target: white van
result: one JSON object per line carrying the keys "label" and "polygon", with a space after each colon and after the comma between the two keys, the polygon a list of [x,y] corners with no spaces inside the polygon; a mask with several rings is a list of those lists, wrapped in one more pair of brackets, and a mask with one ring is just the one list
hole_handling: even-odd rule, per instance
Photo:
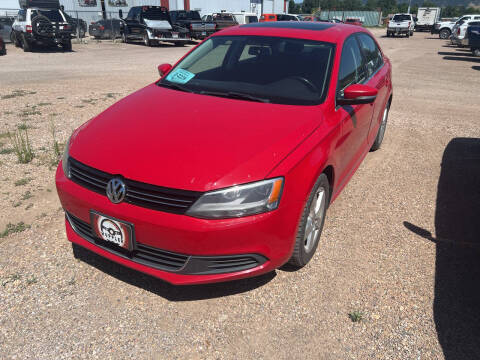
{"label": "white van", "polygon": [[253,13],[239,12],[234,12],[232,13],[239,25],[244,24],[252,23],[257,22],[258,22],[258,19],[257,14]]}

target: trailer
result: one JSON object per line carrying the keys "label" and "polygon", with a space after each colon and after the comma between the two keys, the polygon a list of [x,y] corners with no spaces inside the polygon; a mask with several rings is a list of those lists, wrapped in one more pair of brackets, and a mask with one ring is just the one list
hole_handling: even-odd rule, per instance
{"label": "trailer", "polygon": [[431,31],[437,21],[439,20],[440,16],[441,8],[435,7],[434,8],[430,7],[419,7],[417,15],[417,21],[415,25],[415,31]]}

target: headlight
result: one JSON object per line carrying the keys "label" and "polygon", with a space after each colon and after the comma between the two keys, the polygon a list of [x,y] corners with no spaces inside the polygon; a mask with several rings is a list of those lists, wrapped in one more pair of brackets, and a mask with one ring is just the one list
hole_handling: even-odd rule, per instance
{"label": "headlight", "polygon": [[62,157],[62,168],[64,173],[67,178],[70,178],[69,163],[68,165],[69,152],[70,138],[69,138],[66,144]]}
{"label": "headlight", "polygon": [[247,216],[266,212],[274,210],[278,208],[283,188],[283,178],[275,178],[248,184],[235,186],[220,190],[205,193],[191,207],[186,214],[194,217],[209,219],[221,219]]}

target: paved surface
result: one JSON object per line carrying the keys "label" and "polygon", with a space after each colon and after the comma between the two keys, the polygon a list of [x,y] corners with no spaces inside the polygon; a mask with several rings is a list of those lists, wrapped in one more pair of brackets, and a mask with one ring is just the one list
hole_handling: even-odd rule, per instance
{"label": "paved surface", "polygon": [[[53,52],[25,54],[9,45],[7,57],[0,57],[0,148],[11,148],[5,132],[25,123],[37,157],[28,165],[17,164],[14,154],[0,153],[0,232],[9,223],[25,222],[31,228],[0,239],[0,358],[39,359],[66,358],[209,358],[408,359],[480,359],[479,231],[480,105],[480,61],[428,34],[417,33],[411,39],[383,37],[384,30],[376,32],[383,49],[393,62],[394,98],[382,150],[369,154],[349,184],[329,210],[321,243],[313,261],[301,271],[280,270],[259,278],[216,285],[177,288],[80,251],[75,258],[65,236],[62,213],[55,193],[52,125],[58,142],[64,142],[73,129],[95,115],[119,98],[157,79],[156,65],[177,60],[188,48],[150,48],[106,42],[74,45],[74,53]],[[362,321],[352,322],[347,315],[353,311],[362,312]],[[5,98],[16,90],[16,97]]]}

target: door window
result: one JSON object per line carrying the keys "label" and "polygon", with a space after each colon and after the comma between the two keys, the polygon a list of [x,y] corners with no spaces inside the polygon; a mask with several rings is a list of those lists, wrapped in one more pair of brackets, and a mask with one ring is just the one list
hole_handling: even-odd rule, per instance
{"label": "door window", "polygon": [[341,57],[339,73],[338,78],[338,91],[342,91],[348,86],[352,84],[359,83],[363,82],[366,78],[365,73],[365,68],[363,62],[362,56],[359,48],[358,43],[355,37],[351,35],[345,42],[343,48]]}
{"label": "door window", "polygon": [[364,58],[364,63],[366,64],[367,78],[371,77],[383,64],[383,57],[380,50],[377,45],[375,41],[368,35],[363,33],[357,35],[359,40],[361,50]]}

